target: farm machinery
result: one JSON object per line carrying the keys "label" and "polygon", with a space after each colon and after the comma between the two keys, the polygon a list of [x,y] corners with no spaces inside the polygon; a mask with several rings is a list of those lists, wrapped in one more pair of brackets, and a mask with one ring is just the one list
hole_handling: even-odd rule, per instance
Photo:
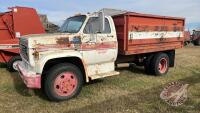
{"label": "farm machinery", "polygon": [[42,23],[35,9],[31,8],[23,7],[11,7],[8,12],[0,13],[0,56],[0,62],[2,63],[6,63],[9,71],[15,71],[16,69],[16,65],[21,59],[20,55],[19,54],[19,40],[18,38],[24,35],[33,34],[41,34],[46,33]]}

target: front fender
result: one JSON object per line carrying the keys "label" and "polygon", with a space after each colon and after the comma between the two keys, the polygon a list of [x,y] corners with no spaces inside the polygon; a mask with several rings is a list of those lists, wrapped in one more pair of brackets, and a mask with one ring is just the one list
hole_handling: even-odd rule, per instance
{"label": "front fender", "polygon": [[38,73],[42,73],[44,67],[46,63],[50,60],[59,58],[70,57],[76,57],[81,59],[82,61],[82,56],[80,52],[78,51],[73,51],[68,50],[64,51],[56,51],[48,52],[40,53],[40,57],[38,61],[36,61],[35,66],[36,70],[34,70]]}

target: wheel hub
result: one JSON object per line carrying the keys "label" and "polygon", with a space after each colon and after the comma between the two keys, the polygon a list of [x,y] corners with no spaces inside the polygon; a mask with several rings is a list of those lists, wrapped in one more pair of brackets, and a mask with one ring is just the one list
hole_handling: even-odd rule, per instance
{"label": "wheel hub", "polygon": [[54,84],[54,88],[56,93],[61,96],[68,96],[72,94],[75,90],[77,86],[77,82],[78,84],[76,76],[72,73],[70,72],[63,72],[65,73],[61,73],[60,76],[59,74],[55,80]]}
{"label": "wheel hub", "polygon": [[162,58],[159,63],[159,69],[160,73],[165,73],[167,69],[167,62],[166,58]]}

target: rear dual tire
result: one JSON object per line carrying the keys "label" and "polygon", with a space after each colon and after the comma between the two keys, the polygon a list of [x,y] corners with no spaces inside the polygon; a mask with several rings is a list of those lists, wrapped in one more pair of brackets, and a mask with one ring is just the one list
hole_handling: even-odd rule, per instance
{"label": "rear dual tire", "polygon": [[146,61],[145,62],[145,70],[147,74],[150,74],[158,76],[164,75],[168,72],[169,68],[169,56],[165,53],[157,53],[156,55],[147,57]]}

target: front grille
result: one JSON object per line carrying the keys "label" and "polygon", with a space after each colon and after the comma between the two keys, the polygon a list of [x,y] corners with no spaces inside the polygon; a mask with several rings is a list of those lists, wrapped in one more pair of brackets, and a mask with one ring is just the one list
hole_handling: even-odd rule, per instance
{"label": "front grille", "polygon": [[29,60],[28,57],[29,59],[28,54],[28,48],[24,45],[20,44],[20,53],[22,57],[28,61]]}

